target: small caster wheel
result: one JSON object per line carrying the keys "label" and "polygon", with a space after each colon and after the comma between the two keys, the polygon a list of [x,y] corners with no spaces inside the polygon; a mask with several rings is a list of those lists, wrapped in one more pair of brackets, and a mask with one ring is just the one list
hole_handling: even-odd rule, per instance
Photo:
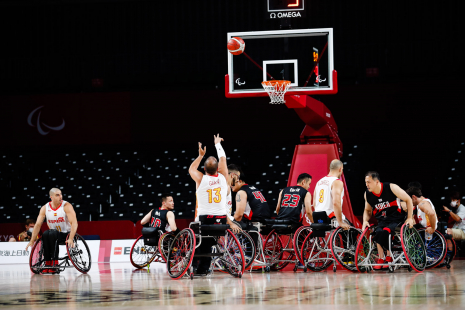
{"label": "small caster wheel", "polygon": [[412,267],[408,266],[410,267],[407,268],[410,273],[413,269],[412,268]]}
{"label": "small caster wheel", "polygon": [[293,269],[294,273],[295,272],[297,271],[297,267],[296,265]]}
{"label": "small caster wheel", "polygon": [[266,267],[265,268],[265,272],[270,272],[270,267],[268,266]]}
{"label": "small caster wheel", "polygon": [[305,266],[303,270],[304,273],[307,273],[307,267]]}
{"label": "small caster wheel", "polygon": [[394,268],[393,267],[389,267],[388,272],[389,273],[394,273]]}
{"label": "small caster wheel", "polygon": [[452,268],[451,267],[450,264],[447,264],[446,267],[448,269]]}
{"label": "small caster wheel", "polygon": [[336,272],[337,268],[336,266],[333,266],[333,272]]}
{"label": "small caster wheel", "polygon": [[190,274],[190,279],[193,280],[194,278],[194,274],[192,271]]}
{"label": "small caster wheel", "polygon": [[368,273],[371,273],[372,270],[369,268],[365,271]]}
{"label": "small caster wheel", "polygon": [[238,278],[242,278],[242,272],[239,272],[238,274]]}

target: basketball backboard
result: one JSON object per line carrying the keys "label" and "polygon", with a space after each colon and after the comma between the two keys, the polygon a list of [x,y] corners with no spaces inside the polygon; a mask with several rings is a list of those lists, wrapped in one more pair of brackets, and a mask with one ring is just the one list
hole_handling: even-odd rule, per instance
{"label": "basketball backboard", "polygon": [[291,80],[291,87],[286,95],[302,95],[333,94],[337,93],[337,74],[334,68],[333,39],[333,28],[325,28],[321,29],[302,29],[267,31],[233,32],[227,34],[227,41],[234,37],[241,37],[245,43],[245,51],[240,55],[233,55],[227,51],[228,63],[228,74],[225,78],[225,93],[227,98],[255,97],[268,96],[260,82],[267,80]]}

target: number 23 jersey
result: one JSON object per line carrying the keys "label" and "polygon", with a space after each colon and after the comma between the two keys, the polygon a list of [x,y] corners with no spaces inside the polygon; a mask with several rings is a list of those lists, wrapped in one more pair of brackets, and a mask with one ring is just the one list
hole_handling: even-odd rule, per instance
{"label": "number 23 jersey", "polygon": [[305,213],[305,205],[304,203],[307,192],[303,187],[299,186],[290,186],[292,187],[287,187],[282,190],[279,213],[277,219],[283,219],[290,220],[294,222],[301,222]]}

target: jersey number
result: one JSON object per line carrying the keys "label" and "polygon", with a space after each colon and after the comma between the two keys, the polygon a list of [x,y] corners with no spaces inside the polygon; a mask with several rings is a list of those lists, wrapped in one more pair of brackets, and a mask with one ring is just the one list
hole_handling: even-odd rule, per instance
{"label": "jersey number", "polygon": [[324,189],[321,189],[319,193],[319,203],[323,203],[324,199]]}
{"label": "jersey number", "polygon": [[152,221],[151,226],[156,228],[160,228],[161,224],[161,220],[157,218],[158,219],[152,218]]}
{"label": "jersey number", "polygon": [[[285,194],[282,203],[282,207],[295,207],[299,204],[300,198],[300,196],[295,194],[291,195],[289,194]],[[291,201],[291,203],[288,202]]]}
{"label": "jersey number", "polygon": [[260,191],[254,191],[256,192],[252,192],[252,193],[257,200],[258,198],[261,202],[262,203],[266,202],[266,200],[263,195]]}
{"label": "jersey number", "polygon": [[[220,194],[221,188],[216,188],[214,189],[209,189],[207,190],[208,194],[208,198],[209,202],[210,203],[214,202],[217,203],[221,202],[221,192]],[[215,192],[215,197],[213,197],[213,192]]]}

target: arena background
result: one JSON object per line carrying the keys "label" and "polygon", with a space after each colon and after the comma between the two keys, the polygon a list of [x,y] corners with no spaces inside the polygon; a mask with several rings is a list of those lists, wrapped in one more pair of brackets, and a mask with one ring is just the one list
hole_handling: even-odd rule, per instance
{"label": "arena background", "polygon": [[[157,1],[0,1],[0,31],[3,46],[0,52],[0,154],[6,156],[111,150],[163,152],[172,149],[183,149],[194,158],[197,153],[197,142],[202,141],[213,155],[213,134],[220,133],[225,139],[224,147],[232,162],[242,164],[252,184],[268,168],[261,158],[278,146],[286,147],[291,156],[304,125],[295,113],[284,106],[268,105],[268,98],[228,99],[224,97],[224,76],[226,72],[226,32],[279,29],[279,21],[266,19],[263,3],[243,0],[227,1],[195,1],[176,4]],[[405,188],[409,181],[416,180],[423,184],[425,195],[445,203],[449,190],[463,190],[461,175],[464,169],[460,149],[464,150],[462,94],[464,62],[461,47],[463,2],[450,1],[434,7],[418,1],[360,2],[333,3],[329,1],[311,1],[306,18],[291,21],[292,28],[334,28],[335,65],[339,78],[338,95],[319,97],[333,113],[344,148],[343,162],[347,162],[345,174],[355,215],[363,212],[364,173],[368,170],[378,170],[383,181],[396,183]],[[11,174],[1,174],[2,203],[6,208],[14,206],[10,197],[18,195],[17,187],[28,187],[27,178],[11,183]],[[27,122],[28,114],[41,105],[41,121],[51,126],[58,126],[65,120],[65,129],[43,136]],[[245,161],[232,153],[233,149],[247,149],[250,155]],[[36,204],[46,203],[46,193]],[[4,156],[2,166],[9,165]]]}

